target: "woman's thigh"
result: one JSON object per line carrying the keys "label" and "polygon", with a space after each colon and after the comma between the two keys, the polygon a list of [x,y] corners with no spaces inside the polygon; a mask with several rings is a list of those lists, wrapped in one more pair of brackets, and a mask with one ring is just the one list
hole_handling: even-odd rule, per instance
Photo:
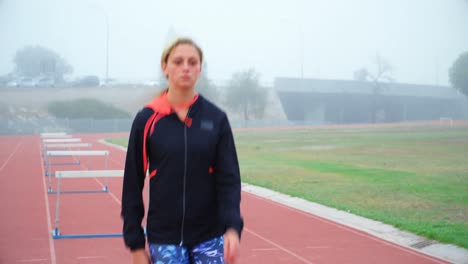
{"label": "woman's thigh", "polygon": [[195,264],[224,264],[224,241],[223,236],[220,236],[211,240],[203,242],[191,248],[190,253],[190,263]]}
{"label": "woman's thigh", "polygon": [[177,245],[157,244],[149,244],[149,248],[152,264],[189,264],[189,257],[188,252],[186,247],[176,246]]}

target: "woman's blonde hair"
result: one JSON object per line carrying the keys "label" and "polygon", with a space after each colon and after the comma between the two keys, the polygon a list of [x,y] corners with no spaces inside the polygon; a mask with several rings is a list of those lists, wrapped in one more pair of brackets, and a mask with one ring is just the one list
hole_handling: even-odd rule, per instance
{"label": "woman's blonde hair", "polygon": [[[202,64],[203,60],[203,53],[201,49],[191,38],[185,37],[179,37],[170,43],[164,50],[161,56],[161,67],[162,69],[164,64],[167,64],[169,56],[174,49],[178,46],[183,44],[187,44],[193,46],[197,51],[199,55],[200,59],[200,64]],[[158,97],[159,96],[167,92],[169,88],[167,86],[165,89],[157,93]],[[168,76],[165,77],[168,78]]]}
{"label": "woman's blonde hair", "polygon": [[181,37],[176,39],[167,46],[164,50],[161,57],[161,66],[162,68],[164,64],[167,64],[170,53],[178,46],[183,44],[187,44],[193,46],[197,51],[199,55],[200,59],[200,64],[202,64],[203,60],[203,53],[201,49],[192,39],[185,37]]}

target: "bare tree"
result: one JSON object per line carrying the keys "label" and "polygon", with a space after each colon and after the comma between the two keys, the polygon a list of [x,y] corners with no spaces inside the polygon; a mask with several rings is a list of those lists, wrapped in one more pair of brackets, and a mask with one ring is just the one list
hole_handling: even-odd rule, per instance
{"label": "bare tree", "polygon": [[35,78],[43,76],[53,77],[56,80],[63,80],[63,76],[72,72],[73,68],[59,55],[53,51],[40,46],[27,46],[17,51],[14,57],[15,70],[16,74],[26,77]]}
{"label": "bare tree", "polygon": [[372,71],[370,71],[365,68],[360,68],[354,72],[354,79],[360,81],[368,81],[373,83],[372,95],[373,95],[372,103],[371,122],[374,123],[377,121],[377,114],[378,116],[380,98],[382,95],[384,90],[388,83],[394,82],[394,79],[392,75],[393,69],[391,65],[388,61],[378,54],[372,59],[373,65],[375,65],[375,69]]}
{"label": "bare tree", "polygon": [[357,70],[353,73],[353,79],[357,81],[366,81],[368,77],[369,73],[367,69],[363,67]]}
{"label": "bare tree", "polygon": [[226,102],[227,106],[234,110],[242,113],[244,117],[244,120],[248,120],[252,117],[260,120],[263,116],[267,101],[267,94],[265,90],[260,87],[259,80],[259,74],[253,69],[249,69],[241,72],[234,73],[230,81],[228,88]]}

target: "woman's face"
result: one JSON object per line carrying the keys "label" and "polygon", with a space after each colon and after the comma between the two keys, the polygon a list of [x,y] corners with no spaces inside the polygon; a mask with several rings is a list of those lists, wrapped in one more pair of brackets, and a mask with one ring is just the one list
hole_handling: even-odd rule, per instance
{"label": "woman's face", "polygon": [[195,47],[189,44],[181,44],[176,46],[169,55],[167,62],[163,64],[163,73],[167,76],[169,83],[171,87],[186,89],[193,88],[201,72],[201,66],[199,53]]}

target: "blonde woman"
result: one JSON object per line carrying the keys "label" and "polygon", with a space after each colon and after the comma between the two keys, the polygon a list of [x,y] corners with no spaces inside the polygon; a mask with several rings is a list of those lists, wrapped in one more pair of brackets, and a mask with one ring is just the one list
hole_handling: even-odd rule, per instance
{"label": "blonde woman", "polygon": [[[195,84],[201,72],[203,53],[199,46],[189,38],[179,38],[166,48],[161,57],[161,67],[169,83],[168,88],[140,111],[134,119],[129,139],[123,184],[122,201],[123,234],[125,243],[132,253],[133,263],[236,263],[239,258],[239,244],[243,223],[240,211],[241,187],[238,161],[232,133],[226,114],[217,107],[195,91]],[[146,227],[148,248],[142,226],[144,211],[142,192],[147,169],[149,173],[149,183],[150,195]]]}

